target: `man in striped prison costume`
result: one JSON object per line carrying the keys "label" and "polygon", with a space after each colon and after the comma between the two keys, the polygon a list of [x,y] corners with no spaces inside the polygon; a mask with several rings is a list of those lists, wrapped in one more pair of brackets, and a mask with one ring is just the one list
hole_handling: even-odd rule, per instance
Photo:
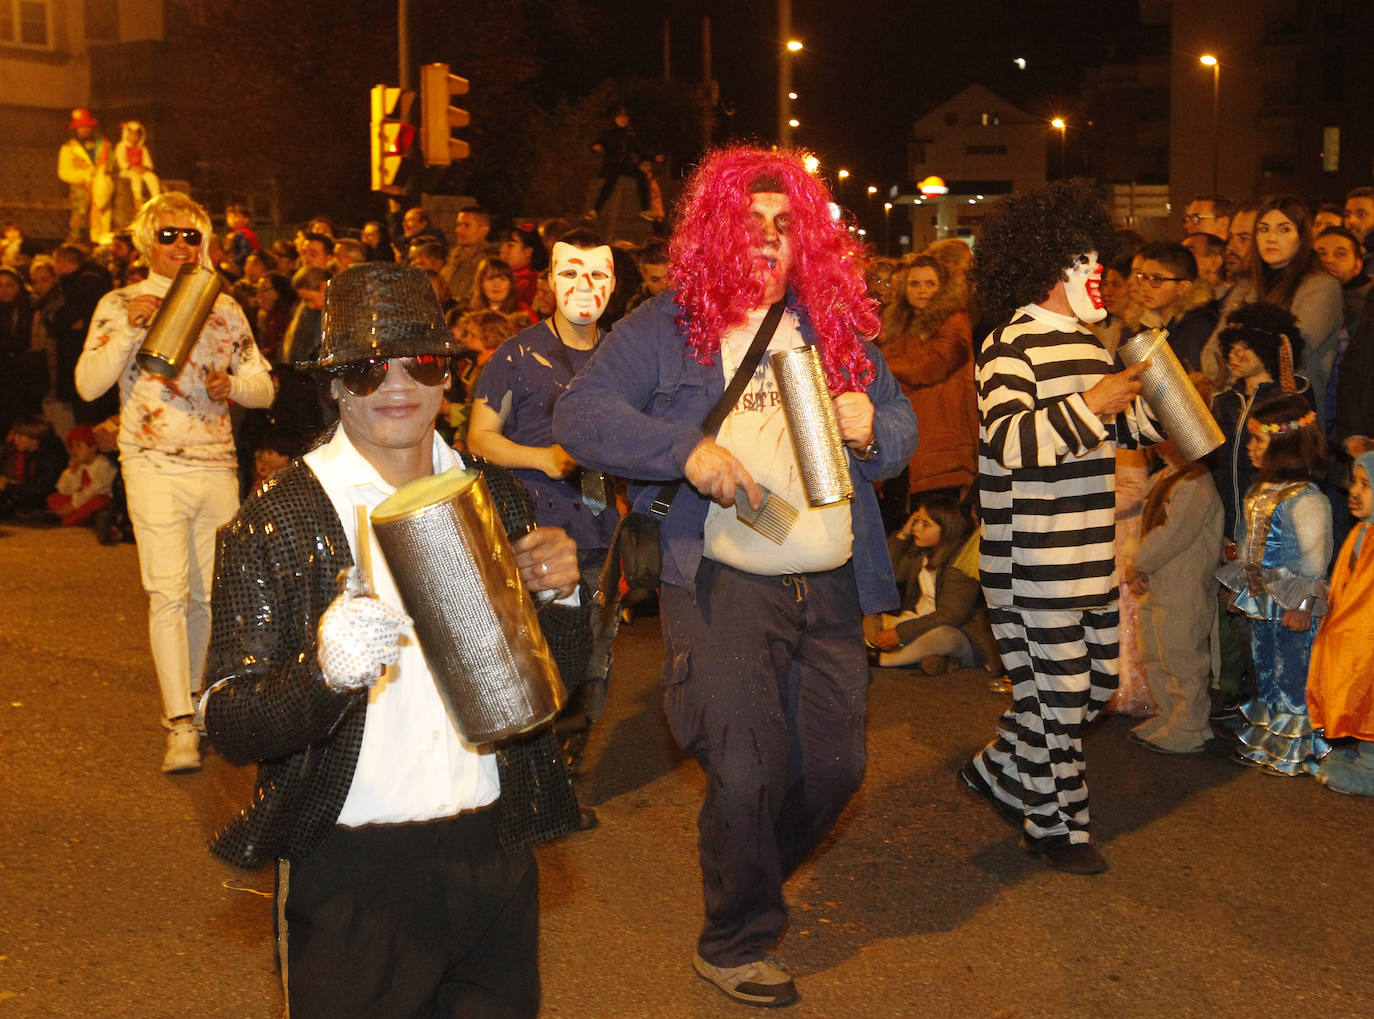
{"label": "man in striped prison costume", "polygon": [[1074,873],[1101,873],[1107,865],[1089,840],[1088,796],[1081,739],[1084,726],[1102,709],[1118,685],[1117,584],[1114,565],[1114,472],[1116,448],[1161,439],[1139,394],[1138,367],[1122,371],[1083,323],[1102,319],[1099,254],[1113,245],[1112,222],[1088,189],[1067,183],[1058,183],[1003,201],[987,219],[973,268],[980,298],[989,309],[1016,309],[984,341],[976,364],[980,415],[979,483],[983,526],[979,567],[994,634],[1013,686],[1013,707],[1000,718],[997,737],[960,770],[960,781],[1023,830],[1023,847],[1054,868]]}

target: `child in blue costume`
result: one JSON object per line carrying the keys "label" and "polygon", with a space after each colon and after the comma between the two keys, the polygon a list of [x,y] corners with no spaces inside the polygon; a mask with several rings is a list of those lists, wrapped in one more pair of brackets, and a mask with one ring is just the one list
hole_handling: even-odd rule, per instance
{"label": "child in blue costume", "polygon": [[1238,761],[1284,775],[1313,774],[1330,747],[1309,720],[1306,702],[1307,671],[1318,619],[1327,608],[1326,573],[1332,550],[1330,504],[1317,483],[1325,475],[1325,442],[1314,412],[1302,397],[1288,396],[1264,403],[1250,418],[1248,452],[1257,472],[1236,525],[1238,558],[1222,567],[1217,575],[1230,611],[1243,613],[1250,619],[1251,647],[1257,674],[1257,698],[1240,706],[1246,722],[1240,732]]}

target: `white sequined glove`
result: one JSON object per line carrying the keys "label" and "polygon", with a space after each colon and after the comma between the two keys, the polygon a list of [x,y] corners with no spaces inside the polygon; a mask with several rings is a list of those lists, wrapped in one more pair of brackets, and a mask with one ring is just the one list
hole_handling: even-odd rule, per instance
{"label": "white sequined glove", "polygon": [[384,667],[395,663],[400,655],[399,640],[401,631],[413,625],[409,616],[372,595],[357,568],[351,567],[340,575],[340,594],[323,613],[318,626],[318,660],[326,682],[334,690],[357,690],[370,687],[380,678]]}

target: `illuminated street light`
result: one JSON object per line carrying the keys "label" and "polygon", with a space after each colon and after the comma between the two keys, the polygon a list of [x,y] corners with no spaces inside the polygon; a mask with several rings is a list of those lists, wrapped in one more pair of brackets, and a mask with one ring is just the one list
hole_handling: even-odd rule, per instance
{"label": "illuminated street light", "polygon": [[814,153],[808,153],[803,159],[803,165],[807,172],[814,175],[820,167],[820,159]]}
{"label": "illuminated street light", "polygon": [[802,42],[792,38],[792,0],[777,0],[777,39],[780,46],[778,53],[778,138],[781,148],[791,147],[792,141],[792,130],[798,125],[792,114],[790,105],[796,98],[792,80],[794,55],[802,50]]}
{"label": "illuminated street light", "polygon": [[796,118],[792,118],[788,120],[788,126],[795,129],[800,126],[800,122]]}
{"label": "illuminated street light", "polygon": [[1062,118],[1056,117],[1049,122],[1059,133],[1059,175],[1061,179],[1067,178],[1066,150],[1066,121]]}
{"label": "illuminated street light", "polygon": [[890,255],[890,213],[893,207],[892,202],[884,202],[884,232],[883,255]]}
{"label": "illuminated street light", "polygon": [[850,172],[846,169],[842,168],[838,170],[838,175],[839,179],[844,180],[850,176]]}
{"label": "illuminated street light", "polygon": [[1219,167],[1219,80],[1220,64],[1218,58],[1211,54],[1205,54],[1199,57],[1200,64],[1212,68],[1213,82],[1213,147],[1212,170],[1212,189],[1214,193],[1218,191]]}
{"label": "illuminated street light", "polygon": [[871,196],[876,194],[878,189],[877,190],[876,186],[871,185],[867,187],[867,193]]}

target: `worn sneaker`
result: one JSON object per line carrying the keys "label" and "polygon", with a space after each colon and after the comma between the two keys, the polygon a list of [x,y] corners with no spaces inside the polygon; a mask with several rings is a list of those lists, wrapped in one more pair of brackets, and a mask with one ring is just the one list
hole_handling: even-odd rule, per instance
{"label": "worn sneaker", "polygon": [[1095,875],[1108,871],[1107,862],[1090,843],[1067,843],[1058,838],[1036,839],[1024,834],[1021,847],[1029,854],[1038,858],[1052,868],[1067,873],[1082,875]]}
{"label": "worn sneaker", "polygon": [[696,952],[693,961],[694,968],[701,977],[713,983],[728,996],[743,1003],[764,1007],[779,1007],[789,1005],[798,1000],[798,994],[793,980],[788,970],[775,960],[767,957],[736,967],[718,967],[707,962]]}
{"label": "worn sneaker", "polygon": [[161,770],[166,773],[185,772],[199,770],[202,764],[199,749],[199,734],[192,723],[188,721],[173,722],[167,737],[167,745]]}

